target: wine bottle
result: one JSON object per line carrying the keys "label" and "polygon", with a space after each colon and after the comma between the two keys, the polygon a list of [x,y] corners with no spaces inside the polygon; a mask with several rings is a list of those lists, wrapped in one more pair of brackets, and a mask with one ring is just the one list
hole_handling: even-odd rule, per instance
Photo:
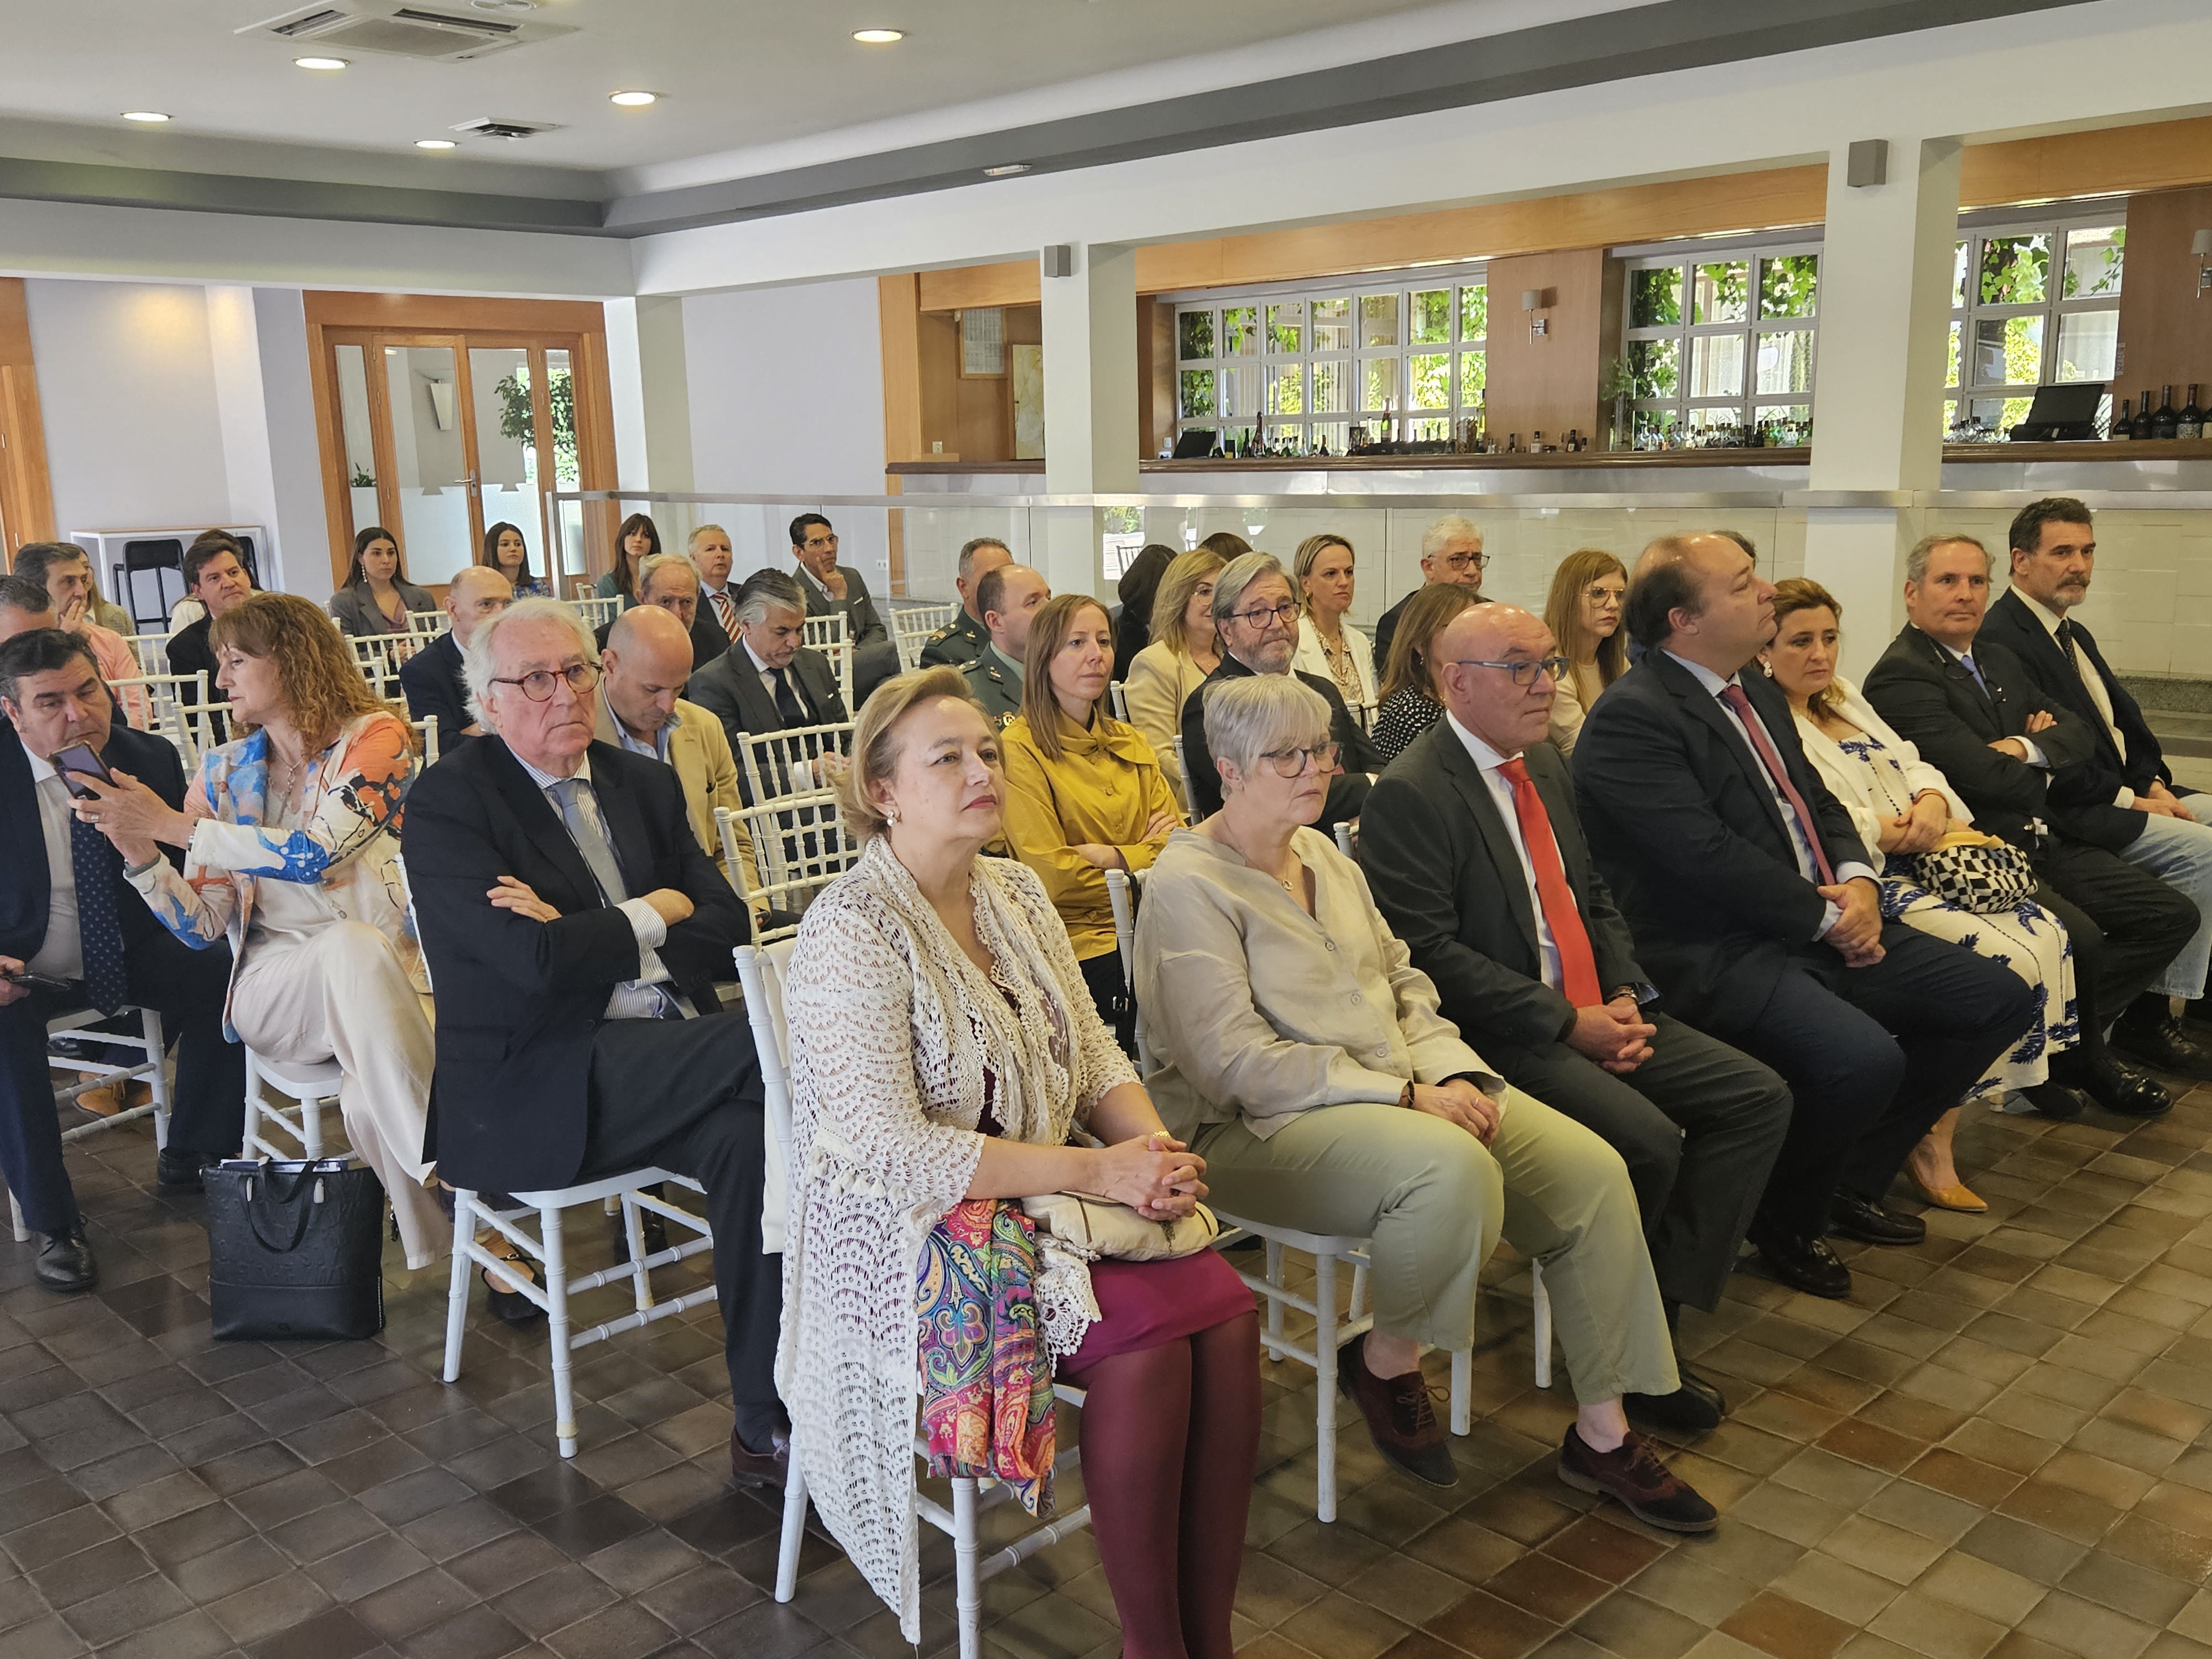
{"label": "wine bottle", "polygon": [[2112,441],[2129,441],[2131,437],[2130,398],[2124,398],[2120,399],[2116,413],[2111,418],[2107,436]]}
{"label": "wine bottle", "polygon": [[2178,416],[2172,403],[2173,386],[2168,384],[2163,387],[2163,402],[2153,417],[2152,435],[2156,440],[2170,441],[2176,437],[2178,430]]}
{"label": "wine bottle", "polygon": [[2195,441],[2202,440],[2203,415],[2198,402],[2199,384],[2192,383],[2189,385],[2187,402],[2178,416],[2176,436],[2182,440]]}
{"label": "wine bottle", "polygon": [[2147,441],[2152,436],[2153,422],[2153,402],[2151,391],[2147,388],[2139,403],[2131,430],[2133,440],[2140,441]]}

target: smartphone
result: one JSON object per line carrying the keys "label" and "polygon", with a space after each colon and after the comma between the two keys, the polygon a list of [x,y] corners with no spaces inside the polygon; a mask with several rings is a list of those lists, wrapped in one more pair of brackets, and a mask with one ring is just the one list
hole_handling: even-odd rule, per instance
{"label": "smartphone", "polygon": [[0,974],[8,982],[27,988],[64,994],[70,992],[73,988],[66,981],[26,970],[19,973]]}
{"label": "smartphone", "polygon": [[98,799],[96,792],[83,787],[76,780],[78,775],[90,776],[109,785],[114,784],[113,777],[99,757],[87,744],[78,744],[64,748],[52,757],[51,762],[71,796],[80,799]]}

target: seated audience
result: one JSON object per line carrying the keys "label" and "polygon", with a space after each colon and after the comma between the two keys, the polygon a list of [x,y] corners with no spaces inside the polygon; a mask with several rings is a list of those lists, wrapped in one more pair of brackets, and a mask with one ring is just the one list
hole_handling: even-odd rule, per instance
{"label": "seated audience", "polygon": [[[97,1267],[65,1168],[47,1052],[46,1021],[60,1013],[92,1006],[112,1015],[127,1006],[156,1009],[177,1058],[167,1145],[156,1155],[156,1190],[168,1194],[199,1189],[203,1169],[239,1152],[243,1130],[244,1051],[224,1038],[222,1011],[230,965],[228,949],[189,950],[157,923],[128,886],[123,855],[78,816],[50,757],[80,744],[172,811],[183,807],[185,783],[177,751],[163,739],[122,726],[89,647],[81,637],[49,628],[11,635],[0,646],[0,707],[13,730],[0,736],[0,843],[8,852],[0,877],[0,1175],[21,1206],[26,1228],[44,1237],[32,1270],[40,1286],[60,1293],[83,1291],[97,1283]],[[45,982],[15,983],[25,973]]]}
{"label": "seated audience", "polygon": [[475,707],[487,732],[424,774],[408,804],[404,842],[437,1002],[437,1101],[430,1136],[443,1177],[456,1187],[495,1192],[556,1188],[651,1165],[704,1183],[733,1401],[732,1473],[741,1484],[781,1486],[785,1420],[772,1378],[780,1264],[763,1251],[764,1095],[745,1018],[720,1011],[714,984],[731,973],[731,951],[750,937],[744,907],[695,836],[678,778],[666,767],[592,738],[599,669],[592,634],[574,611],[556,600],[527,599],[485,621],[465,659]]}
{"label": "seated audience", "polygon": [[1375,909],[1359,871],[1314,823],[1324,806],[1334,712],[1314,688],[1285,676],[1259,675],[1214,688],[1204,711],[1224,804],[1195,830],[1176,831],[1152,872],[1138,921],[1136,994],[1159,1069],[1152,1081],[1172,1132],[1190,1139],[1222,1209],[1267,1224],[1370,1238],[1374,1328],[1337,1355],[1337,1382],[1359,1405],[1377,1449],[1392,1465],[1433,1486],[1455,1486],[1458,1474],[1419,1364],[1420,1343],[1457,1352],[1472,1346],[1479,1272],[1502,1232],[1541,1263],[1579,1408],[1559,1455],[1560,1477],[1580,1490],[1612,1495],[1644,1522],[1672,1530],[1707,1531],[1716,1523],[1713,1508],[1665,1467],[1624,1418],[1623,1395],[1673,1396],[1680,1382],[1628,1174],[1619,1155],[1588,1130],[1504,1083],[1438,1013],[1436,991]]}
{"label": "seated audience", "polygon": [[1184,784],[1175,746],[1186,698],[1219,665],[1218,647],[1211,608],[1214,581],[1224,562],[1210,550],[1199,547],[1177,557],[1164,575],[1154,599],[1152,638],[1132,659],[1125,678],[1124,696],[1129,720],[1147,739],[1180,810],[1184,803]]}
{"label": "seated audience", "polygon": [[1041,574],[1026,565],[1010,563],[995,568],[978,581],[977,594],[988,636],[986,648],[959,667],[969,685],[969,694],[1001,729],[1020,713],[1023,700],[1028,636],[1036,613],[1051,597],[1050,588]]}
{"label": "seated audience", "polygon": [[[91,602],[96,592],[89,555],[76,544],[47,542],[24,544],[14,555],[14,574],[42,584],[53,606],[52,626],[85,636],[104,678],[112,683],[138,678],[144,671],[133,650],[122,635],[93,620]],[[130,725],[143,731],[150,724],[150,707],[142,689],[127,687],[122,696],[122,711]]]}
{"label": "seated audience", "polygon": [[[725,653],[731,641],[712,614],[702,614],[698,572],[687,557],[669,553],[648,556],[637,567],[637,605],[668,611],[685,630],[693,647],[692,667],[695,672]],[[612,625],[611,620],[596,629],[597,641],[604,650]]]}
{"label": "seated audience", "polygon": [[1354,552],[1348,541],[1326,533],[1304,539],[1294,556],[1292,573],[1301,609],[1294,669],[1331,679],[1347,708],[1364,723],[1380,701],[1372,650],[1365,634],[1347,621],[1354,591]]}
{"label": "seated audience", "polygon": [[1150,642],[1153,607],[1162,579],[1177,555],[1176,549],[1154,542],[1143,547],[1117,581],[1116,593],[1121,603],[1112,617],[1116,641],[1112,667],[1114,681],[1125,681],[1134,656]]}
{"label": "seated audience", "polygon": [[1790,1128],[1747,1235],[1771,1270],[1793,1288],[1837,1299],[1849,1295],[1851,1274],[1824,1241],[1830,1231],[1875,1245],[1918,1243],[1925,1224],[1881,1204],[1908,1152],[2017,1040],[2034,1016],[2031,990],[2007,968],[1881,915],[1876,872],[1851,819],[1804,756],[1785,697],[1750,665],[1772,633],[1771,590],[1733,539],[1703,534],[1658,539],[1644,552],[1629,588],[1625,623],[1648,650],[1589,712],[1572,761],[1579,815],[1591,849],[1638,943],[1640,959],[1674,1016],[1766,1063],[1789,1083],[1795,1103]]}
{"label": "seated audience", "polygon": [[2090,632],[2069,613],[2087,599],[2097,547],[2089,509],[2072,498],[2045,498],[2022,508],[2009,528],[2010,586],[1989,606],[1980,637],[2010,648],[2036,691],[2081,721],[2094,740],[2094,754],[2066,778],[2063,792],[2069,817],[2098,829],[2097,842],[2169,883],[2199,907],[2200,924],[2191,941],[2122,1018],[2118,1045],[2154,1066],[2200,1078],[2206,1075],[2166,999],[2184,998],[2202,1016],[2208,966],[2212,964],[2212,825],[2198,819],[2207,800],[2176,790],[2160,745],[2133,696],[2107,664]]}
{"label": "seated audience", "polygon": [[52,602],[43,584],[24,574],[0,575],[0,643],[27,632],[55,628],[55,616]]}
{"label": "seated audience", "polygon": [[900,671],[896,647],[876,609],[860,570],[837,562],[839,539],[827,519],[811,513],[793,519],[790,530],[796,577],[805,594],[808,616],[842,615],[846,621],[846,646],[852,653],[855,702],[864,702],[878,684]]}
{"label": "seated audience", "polygon": [[351,636],[409,634],[410,613],[431,611],[438,607],[432,593],[405,580],[398,543],[392,532],[380,526],[368,526],[356,535],[355,553],[344,581],[328,603],[328,611],[344,633]]}
{"label": "seated audience", "polygon": [[2172,1103],[2166,1087],[2112,1052],[2122,1044],[2157,1056],[2154,1063],[2194,1068],[2203,1052],[2182,1038],[2182,1052],[2168,1053],[2165,1000],[2145,996],[2198,930],[2201,917],[2191,900],[2115,849],[2116,810],[2066,790],[2094,754],[2096,742],[2087,723],[2035,690],[2023,665],[2004,645],[1979,639],[1992,563],[1985,550],[1971,538],[1926,537],[1907,556],[1905,597],[1909,622],[1870,671],[1863,687],[1869,705],[1947,778],[1984,832],[1999,836],[2027,854],[2039,883],[2034,898],[2063,923],[2075,954],[2081,1042],[2052,1063],[2052,1078],[2118,1114],[2158,1116]]}
{"label": "seated audience", "polygon": [[[1438,1010],[1508,1081],[1596,1133],[1626,1160],[1671,1330],[1684,1302],[1709,1313],[1717,1308],[1790,1120],[1790,1093],[1774,1071],[1665,1012],[1580,830],[1568,766],[1544,739],[1565,664],[1545,622],[1518,607],[1490,603],[1465,609],[1437,639],[1446,718],[1409,747],[1377,781],[1364,817],[1359,860],[1380,913],[1436,989]],[[1718,1389],[1689,1372],[1677,1356],[1682,1389],[1664,1400],[1630,1399],[1629,1408],[1659,1426],[1693,1432],[1717,1426],[1726,1407]]]}
{"label": "seated audience", "polygon": [[[913,1493],[917,1404],[909,1389],[921,1333],[921,1427],[936,1472],[996,1475],[1034,1512],[1051,1500],[1055,1378],[1089,1390],[1080,1418],[1083,1487],[1128,1659],[1232,1659],[1231,1616],[1261,1427],[1257,1322],[1249,1293],[1212,1250],[1164,1261],[1079,1260],[1029,1218],[1018,1200],[1069,1191],[1095,1193],[1158,1220],[1185,1216],[1205,1194],[1205,1163],[1173,1139],[1093,1006],[1063,927],[1036,874],[1015,860],[977,856],[1000,831],[1000,734],[942,668],[898,676],[863,709],[840,795],[844,821],[866,842],[860,860],[807,910],[787,981],[793,1107],[793,1179],[783,1261],[789,1285],[779,1373],[817,1512],[913,1642],[921,1635]],[[1037,1317],[990,1322],[989,1308],[1016,1297]],[[989,1341],[969,1344],[959,1333],[988,1324]],[[1104,1146],[1069,1145],[1079,1126]]]}
{"label": "seated audience", "polygon": [[445,606],[450,624],[447,631],[437,636],[401,665],[398,677],[412,720],[435,719],[440,756],[451,752],[464,738],[479,735],[482,728],[469,708],[468,691],[462,670],[463,654],[475,631],[483,621],[504,610],[514,598],[501,568],[481,563],[456,572],[449,585]]}
{"label": "seated audience", "polygon": [[[199,537],[184,556],[182,569],[187,592],[198,605],[201,615],[171,635],[166,649],[169,672],[178,674],[206,673],[210,705],[228,701],[218,684],[218,666],[209,640],[212,621],[244,601],[254,591],[242,562],[240,544],[222,532],[207,532]],[[218,737],[228,737],[228,728],[221,715],[213,715]]]}
{"label": "seated audience", "polygon": [[[423,1128],[431,1079],[431,1034],[418,994],[419,957],[401,896],[397,827],[414,766],[408,728],[368,690],[337,633],[309,600],[274,592],[255,594],[216,620],[210,635],[240,738],[205,755],[181,811],[138,781],[88,784],[100,798],[76,809],[106,834],[129,865],[124,874],[161,922],[185,944],[201,949],[228,937],[234,959],[226,1024],[247,1048],[279,1062],[340,1064],[339,1103],[349,1146],[383,1183],[397,1222],[408,1268],[423,1268],[445,1250],[450,1231],[431,1192]],[[185,850],[182,873],[158,854],[161,845]]]}
{"label": "seated audience", "polygon": [[1373,744],[1382,762],[1388,765],[1443,716],[1442,684],[1434,645],[1444,629],[1465,611],[1485,603],[1475,592],[1454,583],[1440,583],[1418,591],[1403,605],[1380,690],[1381,700],[1374,727]]}
{"label": "seated audience", "polygon": [[930,635],[918,656],[921,665],[961,665],[980,654],[988,643],[989,636],[980,611],[978,590],[981,580],[993,569],[1015,562],[1008,548],[995,538],[975,538],[963,545],[957,556],[955,580],[961,606],[952,621]]}
{"label": "seated audience", "polygon": [[[1835,671],[1840,651],[1840,606],[1824,586],[1795,577],[1777,585],[1774,603],[1778,633],[1762,657],[1770,675],[1788,698],[1806,754],[1853,821],[1863,845],[1885,859],[1880,882],[1882,914],[2008,965],[2037,991],[2036,1015],[2017,1043],[1968,1092],[1974,1097],[2020,1091],[2046,1116],[2077,1115],[2081,1106],[2071,1091],[2048,1081],[2050,1059],[2079,1042],[2079,1024],[2072,949],[2064,927],[2050,911],[2030,901],[2002,913],[1965,909],[1925,890],[1915,876],[1913,859],[1934,849],[1948,833],[1971,828],[1972,811],[1938,771],[1883,721],[1851,683]],[[1988,1206],[1960,1182],[1951,1152],[1960,1107],[1941,1117],[1907,1160],[1905,1173],[1926,1201],[1942,1207],[1980,1212]]]}
{"label": "seated audience", "polygon": [[[1425,586],[1443,584],[1457,585],[1480,594],[1486,560],[1480,530],[1462,515],[1450,514],[1434,521],[1423,534],[1419,562]],[[1414,595],[1409,594],[1386,611],[1377,622],[1374,634],[1374,656],[1389,668],[1394,637],[1405,608]]]}
{"label": "seated audience", "polygon": [[[212,528],[200,532],[185,551],[183,569],[191,568],[193,554],[203,546],[216,546],[228,550],[242,564],[246,592],[259,591],[245,543],[222,530]],[[193,591],[188,576],[185,592],[175,604],[169,613],[168,631],[173,639],[207,615],[206,605]]]}
{"label": "seated audience", "polygon": [[502,521],[492,524],[485,532],[477,565],[494,569],[507,579],[514,599],[554,596],[550,580],[536,577],[531,572],[528,545],[524,532],[514,524]]}
{"label": "seated audience", "polygon": [[1604,550],[1584,548],[1569,556],[1556,569],[1543,617],[1569,666],[1559,682],[1552,705],[1549,740],[1562,756],[1571,756],[1589,708],[1627,667],[1626,635],[1620,625],[1628,577],[1620,560]]}
{"label": "seated audience", "polygon": [[719,525],[707,524],[693,531],[686,550],[700,580],[700,607],[704,618],[722,630],[724,643],[714,654],[736,642],[740,634],[736,617],[738,591],[728,580],[733,561],[732,544],[727,531]]}
{"label": "seated audience", "polygon": [[746,735],[849,721],[834,670],[823,654],[802,645],[805,600],[795,580],[778,571],[763,570],[746,580],[736,611],[742,635],[738,642],[696,673],[690,683],[691,698],[720,719],[734,750]]}
{"label": "seated audience", "polygon": [[[1202,707],[1213,688],[1232,680],[1260,675],[1293,675],[1297,608],[1287,574],[1271,555],[1252,552],[1231,562],[1217,576],[1211,607],[1222,654],[1218,666],[1196,695],[1186,699],[1180,724],[1190,811],[1194,819],[1219,810],[1220,786],[1205,734]],[[1322,694],[1331,708],[1331,732],[1341,763],[1328,785],[1324,823],[1358,819],[1372,778],[1383,763],[1329,679],[1299,672],[1294,677]]]}
{"label": "seated audience", "polygon": [[623,601],[621,609],[626,610],[638,603],[639,568],[645,559],[660,555],[662,549],[658,527],[648,514],[634,513],[623,520],[617,535],[617,550],[613,568],[601,575],[594,587],[599,598],[617,597]]}
{"label": "seated audience", "polygon": [[1052,599],[1038,611],[1030,629],[1023,713],[1003,728],[1006,837],[1015,854],[1036,871],[1069,934],[1078,963],[1098,1011],[1127,1048],[1133,1044],[1133,1025],[1104,872],[1147,870],[1181,819],[1150,745],[1136,728],[1111,718],[1104,701],[1113,655],[1112,629],[1103,604],[1084,594]]}

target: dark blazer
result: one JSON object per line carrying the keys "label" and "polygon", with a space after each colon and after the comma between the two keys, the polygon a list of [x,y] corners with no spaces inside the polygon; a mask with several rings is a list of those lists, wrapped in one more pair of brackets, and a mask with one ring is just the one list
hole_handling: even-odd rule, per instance
{"label": "dark blazer", "polygon": [[[773,698],[761,681],[751,657],[741,640],[692,676],[684,696],[713,712],[721,720],[734,750],[745,732],[772,732],[784,728]],[[787,672],[811,716],[808,724],[847,724],[852,717],[844,706],[836,675],[822,653],[801,647]]]}
{"label": "dark blazer", "polygon": [[840,565],[836,568],[845,581],[847,598],[842,602],[833,599],[805,566],[794,564],[793,573],[805,595],[808,616],[846,615],[848,642],[855,648],[879,641],[889,641],[889,631],[875,607],[864,580],[858,569]]}
{"label": "dark blazer", "polygon": [[[1361,822],[1359,860],[1380,912],[1439,992],[1440,1011],[1477,1048],[1493,1039],[1532,1049],[1563,1039],[1576,1022],[1573,1005],[1543,981],[1534,911],[1522,861],[1492,794],[1457,733],[1442,720],[1413,742],[1376,781]],[[1548,743],[1538,742],[1522,757],[1552,824],[1565,873],[1591,944],[1600,986],[1606,992],[1648,983],[1627,925],[1591,857],[1575,811],[1573,784],[1565,763]]]}
{"label": "dark blazer", "polygon": [[[1339,744],[1340,773],[1330,783],[1320,825],[1326,835],[1335,822],[1358,819],[1370,786],[1368,775],[1382,771],[1382,761],[1330,679],[1299,672],[1297,678],[1325,697],[1330,707],[1330,737]],[[1218,681],[1252,675],[1253,670],[1224,651],[1214,672],[1185,702],[1180,721],[1185,762],[1184,775],[1194,823],[1219,809],[1221,799],[1219,780],[1204,733],[1203,703],[1207,688]]]}
{"label": "dark blazer", "polygon": [[210,702],[228,702],[227,694],[216,684],[217,665],[213,658],[210,640],[212,618],[204,614],[201,617],[171,636],[167,647],[167,657],[172,674],[190,674],[204,672],[207,674],[208,698]]}
{"label": "dark blazer", "polygon": [[477,722],[467,708],[468,695],[462,667],[462,652],[450,631],[439,636],[401,665],[398,676],[411,719],[436,719],[441,758],[463,743],[465,728]]}
{"label": "dark blazer", "polygon": [[[728,650],[731,641],[703,596],[690,630],[693,657],[692,668],[695,673]],[[598,647],[602,651],[605,649],[614,623],[611,620],[595,629],[594,635]]]}
{"label": "dark blazer", "polygon": [[1373,662],[1379,684],[1387,671],[1389,654],[1395,631],[1405,606],[1413,595],[1407,594],[1392,605],[1378,619],[1372,633]]}
{"label": "dark blazer", "polygon": [[[0,726],[0,953],[27,963],[42,948],[50,917],[52,880],[29,757],[11,724]],[[102,757],[111,769],[129,774],[155,791],[172,810],[182,811],[186,781],[176,749],[165,739],[127,727],[118,716]],[[148,934],[167,933],[140,896],[122,879],[118,866],[115,878],[115,909],[127,947]],[[163,849],[180,868],[182,854]]]}
{"label": "dark blazer", "polygon": [[[486,734],[417,775],[407,803],[403,842],[423,951],[436,988],[436,1060],[427,1147],[454,1184],[507,1192],[569,1183],[583,1164],[592,1043],[613,987],[638,975],[641,955],[629,919],[602,902],[595,882],[559,816],[501,740]],[[593,789],[632,896],[665,887],[684,891],[695,905],[693,915],[672,927],[658,954],[680,989],[702,1013],[720,1010],[714,982],[732,974],[732,950],[750,939],[750,914],[693,835],[678,775],[660,763],[595,741],[587,752]],[[505,874],[526,883],[561,915],[546,924],[491,906],[484,894]]]}
{"label": "dark blazer", "polygon": [[[1577,809],[1586,838],[1674,1017],[1719,1036],[1745,1029],[1760,1015],[1791,954],[1812,945],[1826,903],[1800,871],[1793,839],[1757,759],[1717,702],[1685,666],[1656,650],[1616,680],[1591,708],[1571,757]],[[1809,813],[1832,867],[1853,862],[1881,867],[1858,841],[1850,818],[1803,753],[1786,699],[1755,672],[1740,680]]]}
{"label": "dark blazer", "polygon": [[[1963,665],[1934,638],[1907,623],[1868,675],[1862,690],[1879,714],[1942,774],[1973,813],[1974,827],[2032,852],[2036,843],[2027,821],[2036,817],[2085,842],[2117,850],[2139,832],[2142,815],[2109,808],[2069,812],[2057,805],[2057,783],[2063,770],[2091,757],[2095,740],[2084,722],[2036,690],[2021,660],[2002,644],[1978,638],[1972,653],[1990,689],[1986,694]],[[2048,772],[1987,746],[1999,738],[2022,736],[2030,714],[2051,713],[2058,722],[2032,738],[2051,763]],[[2136,819],[2131,826],[2110,821]]]}

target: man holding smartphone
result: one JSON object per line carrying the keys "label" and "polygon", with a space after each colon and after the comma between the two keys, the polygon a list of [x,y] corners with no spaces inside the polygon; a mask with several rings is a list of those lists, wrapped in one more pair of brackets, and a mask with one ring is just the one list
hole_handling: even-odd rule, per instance
{"label": "man holding smartphone", "polygon": [[96,769],[137,779],[181,811],[185,787],[181,763],[171,744],[121,724],[91,649],[82,637],[49,627],[0,641],[0,703],[13,735],[0,734],[0,1170],[21,1207],[27,1226],[46,1237],[34,1267],[39,1284],[58,1293],[89,1290],[98,1272],[65,1170],[46,1057],[46,1021],[56,1014],[91,1006],[110,1014],[127,1006],[156,1009],[177,1051],[168,1144],[157,1156],[157,1189],[166,1193],[198,1191],[203,1170],[239,1152],[244,1127],[244,1049],[223,1037],[222,1012],[230,963],[227,944],[194,951],[169,934],[125,880],[121,854],[72,810],[69,772]]}

